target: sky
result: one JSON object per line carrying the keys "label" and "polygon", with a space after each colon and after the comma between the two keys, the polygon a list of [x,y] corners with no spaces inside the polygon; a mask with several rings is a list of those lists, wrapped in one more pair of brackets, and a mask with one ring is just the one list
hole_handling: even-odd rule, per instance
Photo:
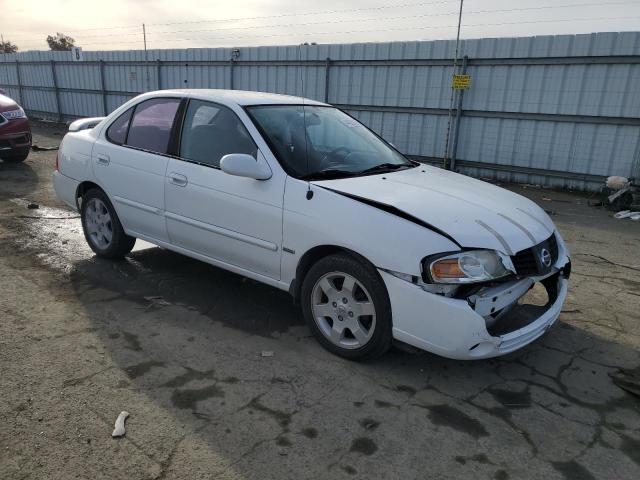
{"label": "sky", "polygon": [[[305,2],[301,0],[224,0],[111,0],[98,2],[83,0],[0,0],[0,34],[19,47],[20,51],[48,49],[45,39],[47,35],[61,32],[70,36],[85,50],[126,50],[143,48],[142,23],[146,26],[147,48],[235,47],[269,45],[295,45],[306,42],[328,43],[375,42],[410,40],[452,39],[456,37],[460,0],[324,0],[320,2]],[[640,0],[464,0],[462,17],[461,38],[503,37],[640,30]]]}

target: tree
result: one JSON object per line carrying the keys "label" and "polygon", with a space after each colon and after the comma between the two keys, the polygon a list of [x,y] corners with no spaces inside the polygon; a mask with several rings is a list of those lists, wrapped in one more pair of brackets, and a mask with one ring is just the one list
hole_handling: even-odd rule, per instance
{"label": "tree", "polygon": [[47,36],[46,40],[49,46],[52,51],[70,51],[73,46],[74,46],[75,40],[71,37],[59,32],[57,32],[55,36],[51,35]]}
{"label": "tree", "polygon": [[11,42],[7,40],[8,41],[1,41],[0,44],[0,53],[16,53],[18,49],[17,45],[11,43]]}

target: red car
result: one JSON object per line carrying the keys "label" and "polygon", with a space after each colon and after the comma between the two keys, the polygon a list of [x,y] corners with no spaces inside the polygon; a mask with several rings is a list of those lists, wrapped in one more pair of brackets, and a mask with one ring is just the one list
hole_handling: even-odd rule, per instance
{"label": "red car", "polygon": [[27,157],[31,148],[32,138],[28,119],[23,109],[13,100],[7,96],[0,93],[0,158],[6,162],[23,162]]}

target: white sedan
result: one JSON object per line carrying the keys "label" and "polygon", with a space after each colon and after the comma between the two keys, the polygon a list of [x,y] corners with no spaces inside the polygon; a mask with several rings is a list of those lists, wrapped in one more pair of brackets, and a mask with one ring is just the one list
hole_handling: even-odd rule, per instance
{"label": "white sedan", "polygon": [[[570,265],[567,248],[551,220],[542,209],[526,198],[478,180],[412,161],[355,119],[330,105],[297,97],[251,92],[215,90],[169,90],[147,93],[130,100],[107,117],[78,120],[72,124],[61,145],[53,181],[58,197],[80,212],[86,240],[98,257],[119,258],[129,253],[138,238],[290,292],[320,343],[335,354],[352,359],[369,359],[383,354],[395,340],[453,359],[489,358],[516,350],[540,337],[557,319],[566,296]],[[537,306],[523,301],[527,292],[539,283],[547,298]]]}

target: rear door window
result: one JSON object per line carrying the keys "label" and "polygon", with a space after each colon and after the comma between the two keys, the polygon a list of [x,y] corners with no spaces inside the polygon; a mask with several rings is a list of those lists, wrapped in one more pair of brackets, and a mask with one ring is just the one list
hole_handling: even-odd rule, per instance
{"label": "rear door window", "polygon": [[257,148],[246,128],[234,112],[228,108],[208,102],[197,100],[191,100],[185,115],[181,137],[180,154],[181,158],[214,167],[219,167],[221,158],[225,155],[235,153],[249,154],[255,158],[257,154]]}
{"label": "rear door window", "polygon": [[109,127],[106,134],[109,141],[116,144],[121,145],[125,143],[128,129],[133,109],[131,108],[117,118]]}
{"label": "rear door window", "polygon": [[126,145],[129,146],[163,154],[167,153],[168,148],[171,136],[171,132],[175,116],[181,100],[177,98],[157,98],[144,101],[136,106],[126,140]]}

